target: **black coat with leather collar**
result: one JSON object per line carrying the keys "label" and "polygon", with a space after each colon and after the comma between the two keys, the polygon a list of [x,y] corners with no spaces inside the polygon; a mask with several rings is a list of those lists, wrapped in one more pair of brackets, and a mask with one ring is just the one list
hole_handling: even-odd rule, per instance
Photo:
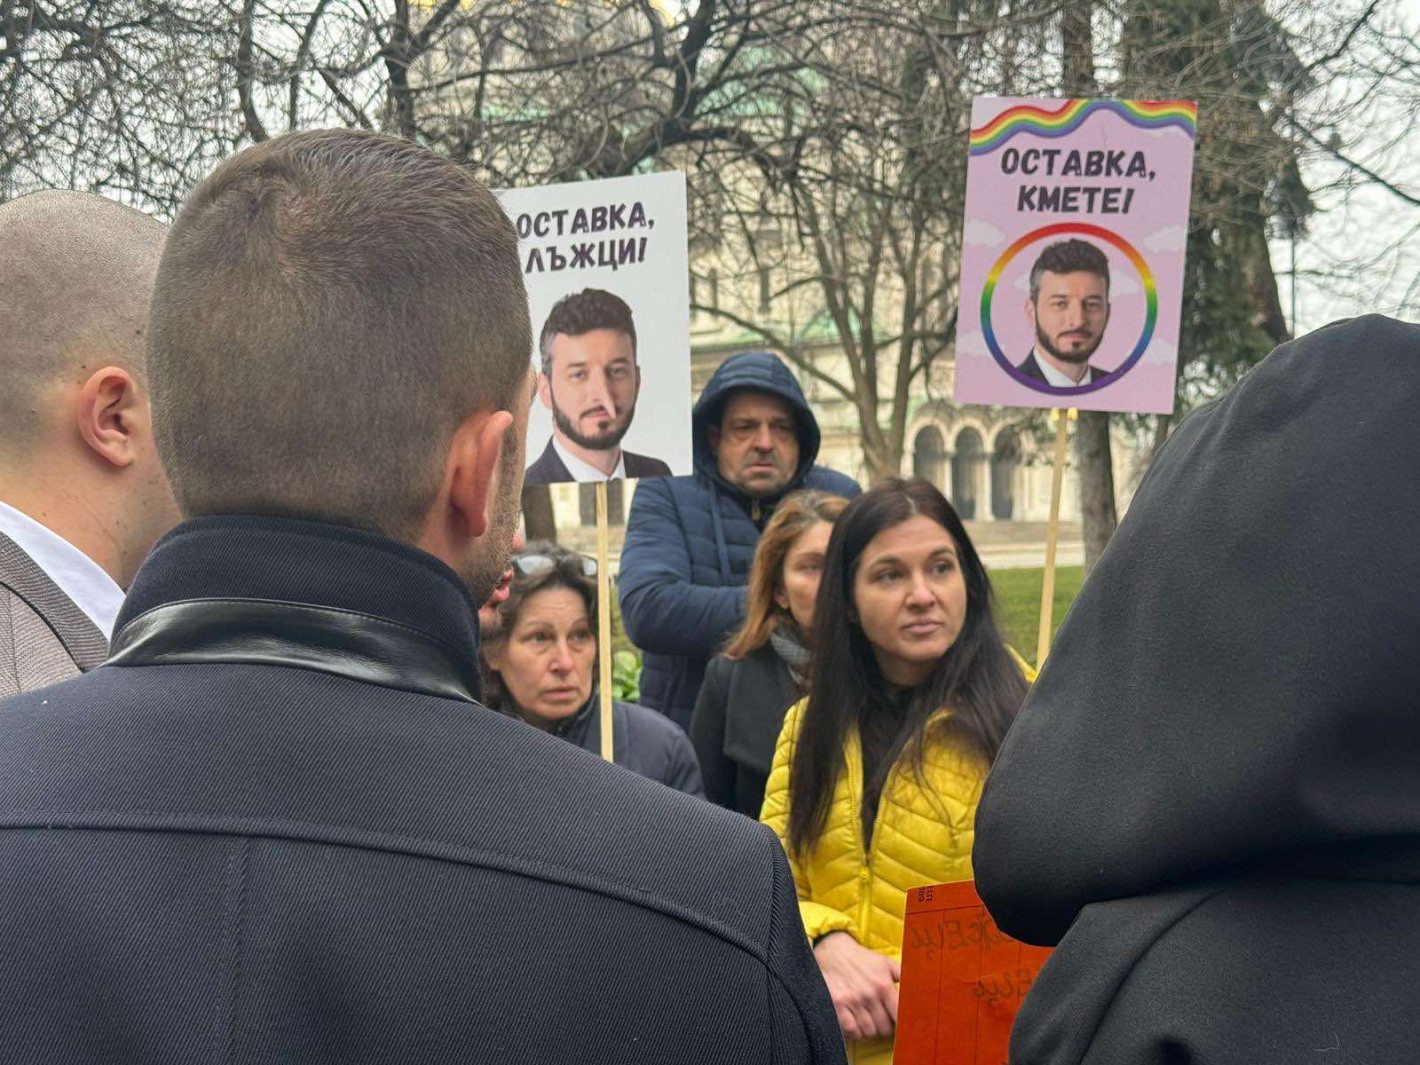
{"label": "black coat with leather collar", "polygon": [[770,833],[484,708],[477,701],[475,607],[451,570],[416,549],[350,529],[273,519],[229,517],[190,521],[162,540],[136,579],[120,618],[113,660],[85,676],[0,703],[0,1040],[7,1061],[278,1062],[843,1062],[843,1047],[827,992],[804,938],[787,861]]}

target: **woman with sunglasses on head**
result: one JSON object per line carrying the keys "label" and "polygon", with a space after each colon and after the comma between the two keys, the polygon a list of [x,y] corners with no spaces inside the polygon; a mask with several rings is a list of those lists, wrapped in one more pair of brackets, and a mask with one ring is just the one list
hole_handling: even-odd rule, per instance
{"label": "woman with sunglasses on head", "polygon": [[[507,598],[498,606],[499,626],[481,648],[486,698],[490,706],[596,754],[600,751],[600,698],[595,681],[597,664],[597,566],[595,560],[546,544],[534,544],[513,559]],[[635,704],[613,703],[613,754],[618,765],[689,794],[703,796],[699,767],[686,734],[664,716]]]}
{"label": "woman with sunglasses on head", "polygon": [[757,819],[776,745],[787,709],[805,695],[814,606],[825,553],[833,523],[848,500],[820,491],[802,491],[786,496],[777,506],[758,543],[748,582],[746,620],[723,653],[709,663],[692,718],[690,736],[700,763],[707,799]]}
{"label": "woman with sunglasses on head", "polygon": [[958,516],[938,490],[919,479],[884,482],[847,505],[835,525],[828,547],[814,615],[815,638],[808,697],[790,710],[779,738],[761,817],[783,841],[794,873],[802,916],[848,1044],[850,1062],[886,1065],[891,1060],[907,890],[915,886],[971,879],[974,812],[985,776],[1035,674],[1006,646],[992,616],[991,588],[983,566]]}

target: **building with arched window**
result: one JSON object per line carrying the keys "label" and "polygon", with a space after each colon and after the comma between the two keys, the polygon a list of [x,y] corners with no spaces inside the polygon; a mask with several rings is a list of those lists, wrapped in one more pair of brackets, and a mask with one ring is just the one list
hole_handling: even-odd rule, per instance
{"label": "building with arched window", "polygon": [[1014,515],[1016,471],[1020,464],[1021,454],[1020,434],[1014,429],[1007,427],[997,433],[992,453],[990,472],[991,498],[991,518],[997,521],[1011,521]]}
{"label": "building with arched window", "polygon": [[942,434],[935,426],[927,425],[920,429],[916,435],[913,443],[912,470],[913,476],[926,479],[945,492],[949,487],[946,482],[947,462],[947,451]]}
{"label": "building with arched window", "polygon": [[985,451],[981,433],[969,425],[962,428],[956,433],[950,461],[951,469],[951,482],[948,496],[961,518],[968,521],[977,519],[981,496],[980,481],[985,465]]}

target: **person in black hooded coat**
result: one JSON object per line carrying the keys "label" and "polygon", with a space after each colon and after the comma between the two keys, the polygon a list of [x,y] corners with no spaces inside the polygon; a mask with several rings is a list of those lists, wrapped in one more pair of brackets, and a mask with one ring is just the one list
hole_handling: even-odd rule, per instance
{"label": "person in black hooded coat", "polygon": [[1186,418],[1161,452],[1059,633],[1055,647],[998,757],[979,805],[974,863],[978,889],[1002,930],[1031,943],[1059,945],[1024,1002],[1012,1035],[1011,1063],[1392,1063],[1415,1060],[1420,1024],[1415,1002],[1420,950],[1420,560],[1414,545],[1420,518],[1420,327],[1371,316],[1329,326],[1278,349],[1219,401]]}

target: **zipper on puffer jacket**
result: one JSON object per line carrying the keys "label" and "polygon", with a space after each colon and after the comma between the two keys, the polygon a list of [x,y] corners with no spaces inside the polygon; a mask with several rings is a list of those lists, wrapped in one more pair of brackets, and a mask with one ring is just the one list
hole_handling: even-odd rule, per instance
{"label": "zipper on puffer jacket", "polygon": [[734,584],[723,527],[723,519],[720,511],[721,501],[718,494],[711,488],[710,509],[712,524],[712,534],[716,548],[717,564],[723,584],[729,586]]}
{"label": "zipper on puffer jacket", "polygon": [[[862,794],[865,783],[863,779],[864,770],[860,739],[858,747],[858,764],[849,781],[852,804],[852,819],[858,844],[857,849],[862,858],[862,864],[859,876],[861,894],[858,911],[858,927],[864,939],[868,939],[872,902],[872,890],[876,879],[872,860],[881,838],[882,821],[887,802],[897,771],[896,763],[890,770],[874,814],[872,838],[871,842],[864,838],[861,815]],[[862,946],[877,949],[866,942],[859,942]]]}

